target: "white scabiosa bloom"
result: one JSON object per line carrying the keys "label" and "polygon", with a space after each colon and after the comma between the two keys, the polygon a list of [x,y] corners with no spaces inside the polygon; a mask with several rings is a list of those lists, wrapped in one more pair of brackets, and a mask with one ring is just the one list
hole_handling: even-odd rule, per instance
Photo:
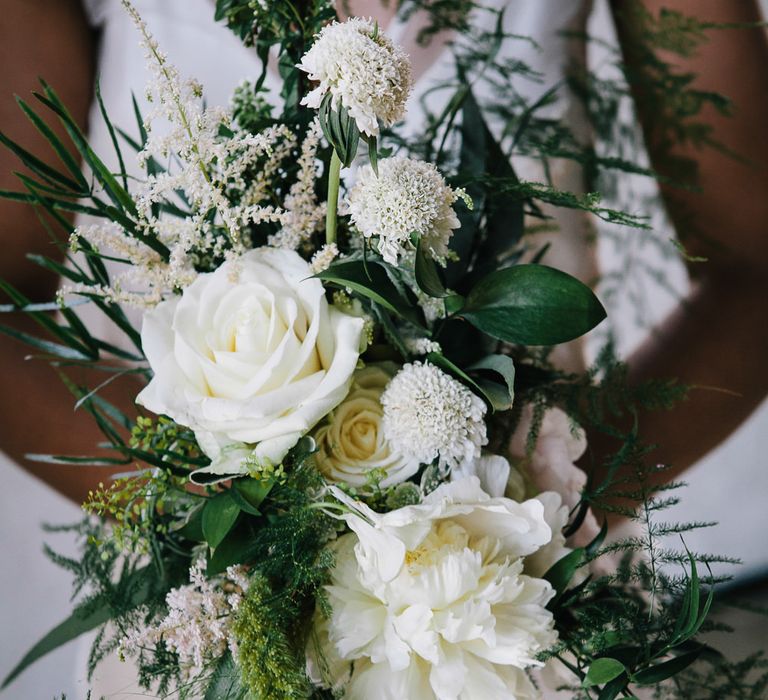
{"label": "white scabiosa bloom", "polygon": [[370,365],[354,373],[352,389],[346,399],[330,413],[314,434],[318,449],[315,457],[318,468],[329,480],[357,486],[365,485],[372,470],[378,470],[384,475],[379,485],[386,487],[402,482],[417,472],[420,465],[419,461],[411,456],[402,454],[387,441],[382,428],[383,410],[380,399],[394,371],[385,365]]}
{"label": "white scabiosa bloom", "polygon": [[318,34],[313,45],[297,66],[309,75],[310,80],[318,82],[318,86],[305,96],[301,103],[313,108],[318,109],[326,94],[331,93],[334,107],[341,103],[355,121],[360,132],[372,137],[379,134],[379,122],[388,126],[401,119],[405,113],[405,105],[412,86],[411,66],[407,54],[379,31],[371,19],[351,18],[343,23],[335,22],[323,28]]}
{"label": "white scabiosa bloom", "polygon": [[395,449],[428,464],[438,458],[441,465],[447,467],[457,467],[480,456],[481,446],[488,442],[484,419],[486,407],[483,401],[462,384],[431,363],[415,362],[404,366],[391,381],[381,398],[384,414],[383,424],[385,436]]}
{"label": "white scabiosa bloom", "polygon": [[535,657],[558,640],[552,615],[545,607],[555,593],[547,581],[523,573],[525,558],[546,544],[552,535],[539,500],[520,503],[504,498],[492,498],[483,492],[476,477],[441,486],[421,503],[381,515],[335,491],[352,511],[345,518],[352,531],[335,542],[336,564],[327,590],[333,613],[327,619],[318,611],[308,650],[308,669],[314,682],[343,691],[346,700],[388,700],[392,698],[505,700],[537,697],[524,669],[543,665]]}
{"label": "white scabiosa bloom", "polygon": [[380,160],[377,175],[369,164],[360,169],[358,180],[350,192],[348,204],[352,222],[366,239],[377,238],[377,250],[388,263],[395,264],[408,252],[413,251],[411,233],[418,233],[431,256],[443,265],[450,254],[449,242],[454,230],[461,226],[453,207],[457,199],[466,197],[463,191],[451,189],[433,164],[400,156]]}

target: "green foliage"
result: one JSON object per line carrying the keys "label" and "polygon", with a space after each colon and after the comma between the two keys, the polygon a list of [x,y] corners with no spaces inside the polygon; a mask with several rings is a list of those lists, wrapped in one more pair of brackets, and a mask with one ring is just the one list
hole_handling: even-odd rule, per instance
{"label": "green foliage", "polygon": [[402,21],[408,21],[417,11],[423,11],[428,19],[426,25],[421,28],[417,38],[420,44],[428,44],[437,33],[449,30],[461,32],[466,31],[470,26],[470,12],[481,4],[473,0],[397,0],[399,14]]}
{"label": "green foliage", "polygon": [[[550,365],[545,351],[502,344],[553,344],[581,335],[601,320],[605,311],[587,287],[542,265],[517,265],[530,246],[528,234],[553,222],[543,205],[586,211],[608,222],[643,229],[646,219],[603,205],[599,194],[562,191],[551,182],[550,161],[564,158],[581,165],[590,184],[617,172],[657,176],[619,148],[599,152],[548,115],[562,88],[547,86],[533,102],[525,99],[517,83],[541,79],[534,68],[501,51],[511,43],[530,40],[505,33],[502,13],[470,0],[400,0],[401,17],[425,8],[431,17],[419,39],[426,41],[443,28],[455,29],[456,76],[434,89],[445,93],[444,110],[427,116],[425,133],[407,141],[387,131],[382,153],[398,148],[435,162],[457,186],[465,186],[476,207],[458,212],[462,225],[453,240],[457,256],[442,275],[414,237],[414,269],[400,270],[363,251],[331,266],[317,277],[358,297],[353,301],[376,319],[391,356],[409,357],[401,326],[407,324],[438,339],[447,349],[427,358],[461,380],[505,418],[498,423],[511,433],[515,423],[511,403],[535,405],[529,448],[533,447],[546,407],[561,404],[578,423],[614,438],[616,451],[597,467],[566,532],[575,533],[591,505],[626,514],[643,526],[643,536],[603,545],[604,531],[591,545],[560,560],[546,575],[558,593],[551,604],[561,641],[545,655],[559,657],[574,673],[574,697],[627,697],[635,685],[659,685],[662,696],[671,685],[680,697],[757,697],[768,685],[768,672],[751,685],[745,673],[765,666],[760,656],[732,666],[696,640],[713,599],[715,577],[700,578],[697,566],[727,559],[662,547],[661,538],[706,524],[661,522],[658,514],[673,504],[676,485],[649,486],[662,472],[639,437],[639,413],[665,408],[684,398],[687,388],[671,380],[629,386],[625,369],[607,350],[584,376],[566,375]],[[132,420],[99,396],[100,389],[77,385],[65,378],[80,408],[92,414],[113,450],[108,457],[36,455],[47,463],[149,465],[92,495],[85,507],[96,515],[115,518],[115,525],[87,523],[77,529],[85,543],[81,561],[49,554],[72,573],[80,600],[72,617],[50,633],[16,667],[6,683],[37,658],[84,631],[102,626],[91,657],[91,666],[117,646],[117,637],[162,615],[168,589],[186,582],[190,560],[207,550],[209,575],[241,563],[252,571],[252,584],[235,622],[239,667],[228,654],[209,673],[206,698],[306,697],[312,692],[303,671],[306,621],[316,608],[325,609],[322,587],[334,562],[326,547],[340,525],[324,511],[323,481],[312,463],[312,446],[303,441],[281,465],[253,464],[249,475],[195,494],[184,489],[191,470],[209,465],[190,431],[166,418]],[[62,211],[110,219],[167,260],[168,248],[142,225],[123,168],[113,174],[95,154],[53,90],[43,82],[39,112],[20,100],[20,109],[51,146],[57,166],[47,164],[2,134],[0,139],[32,173],[20,177],[24,190],[0,195],[38,206],[68,233],[71,228]],[[678,74],[658,57],[659,48],[690,56],[711,26],[666,10],[656,17],[627,2],[637,34],[640,71],[625,70],[623,83],[601,82],[590,75],[575,76],[571,86],[582,93],[600,135],[614,129],[619,104],[634,88],[663,119],[657,136],[668,151],[680,143],[722,148],[696,118],[706,106],[728,112],[727,99],[692,89],[693,76]],[[217,0],[216,13],[262,58],[263,70],[256,82],[239,87],[234,102],[236,128],[255,132],[276,121],[262,96],[269,52],[274,48],[283,80],[283,121],[301,137],[314,114],[299,105],[310,84],[295,66],[321,26],[335,15],[330,0]],[[95,292],[82,297],[102,310],[135,348],[129,352],[89,334],[70,303],[62,303],[58,319],[49,315],[54,305],[37,305],[6,284],[1,287],[9,301],[0,312],[25,312],[45,333],[39,337],[0,325],[0,331],[32,346],[62,370],[70,365],[98,367],[112,378],[129,372],[147,376],[139,335],[121,309],[94,294],[110,282],[103,255],[81,240],[82,259],[33,258],[41,267]],[[381,489],[381,474],[353,494],[381,511],[413,504],[444,480],[435,464],[423,470],[421,491],[414,482]],[[359,136],[352,119],[326,101],[320,119],[326,137],[345,162],[351,162]],[[178,679],[178,658],[161,644],[139,655],[140,680],[168,691]],[[624,556],[617,570],[574,584],[576,569],[606,552]],[[136,107],[139,141],[114,127],[99,102],[119,163],[123,162],[117,135],[138,151],[148,138]],[[271,193],[279,203],[288,191],[296,168],[294,151],[281,162]],[[543,182],[520,180],[509,161],[521,155],[543,163]],[[415,297],[419,291],[439,300],[448,318],[428,325]],[[152,212],[188,218],[188,202],[157,203]],[[468,22],[470,9],[493,13],[496,24],[488,31]],[[251,244],[264,244],[276,226],[267,223],[247,230]],[[68,139],[60,139],[42,115],[62,124]],[[212,269],[221,261],[200,255],[199,269]],[[663,566],[678,561],[684,574],[673,576]],[[130,363],[129,367],[103,363],[105,354]],[[162,165],[149,159],[147,174],[163,173]],[[109,638],[103,625],[111,619],[118,634]],[[379,150],[375,141],[368,146],[374,167]],[[93,173],[85,177],[72,148]],[[243,194],[232,187],[225,194],[234,201]],[[536,263],[546,256],[546,247],[536,251]],[[340,244],[349,230],[342,221]]]}
{"label": "green foliage", "polygon": [[324,135],[337,154],[343,167],[350,167],[357,153],[359,141],[361,135],[354,119],[350,117],[345,107],[341,103],[337,107],[333,107],[333,94],[327,93],[319,108],[318,118]]}
{"label": "green foliage", "polygon": [[288,124],[301,123],[307,119],[307,110],[300,108],[300,101],[308,90],[308,81],[305,75],[294,68],[309,47],[314,36],[328,20],[335,18],[333,3],[329,0],[281,0],[266,5],[256,0],[217,0],[215,19],[224,21],[246,44],[254,46],[262,64],[262,71],[256,83],[257,88],[261,87],[266,77],[270,50],[274,47],[278,48],[278,66],[283,83],[281,93],[284,103],[281,121]]}
{"label": "green foliage", "polygon": [[[209,679],[206,691],[203,700],[249,700],[248,690],[243,685],[241,673],[230,653],[226,653],[215,668]],[[265,697],[260,695],[256,698]]]}
{"label": "green foliage", "polygon": [[332,264],[328,269],[317,274],[318,279],[352,290],[373,301],[385,309],[418,326],[424,326],[420,311],[413,302],[413,297],[405,292],[397,270],[383,261],[346,260]]}
{"label": "green foliage", "polygon": [[[186,579],[190,560],[173,549],[163,550],[161,563],[154,559],[147,565],[145,557],[130,554],[125,556],[115,545],[107,531],[109,525],[86,520],[78,525],[54,528],[58,531],[75,532],[79,537],[82,548],[81,560],[68,558],[47,549],[47,553],[53,562],[71,572],[74,579],[74,594],[81,596],[71,616],[55,628],[30,650],[3,682],[6,686],[33,662],[56,648],[90,630],[100,628],[89,657],[89,674],[105,655],[114,652],[123,630],[144,624],[164,608],[166,592]],[[109,621],[115,631],[113,636],[108,636],[106,625]]]}
{"label": "green foliage", "polygon": [[240,514],[241,510],[238,504],[230,494],[230,491],[223,491],[207,500],[202,512],[202,530],[206,541],[213,550],[219,545],[234,526]]}
{"label": "green foliage", "polygon": [[459,313],[465,319],[489,335],[508,342],[531,345],[552,345],[576,338],[590,330],[605,318],[605,310],[589,288],[574,278],[558,270],[541,265],[519,265],[489,274],[472,289]]}
{"label": "green foliage", "polygon": [[251,578],[248,591],[236,614],[233,629],[238,641],[238,661],[244,683],[256,698],[266,698],[305,699],[311,694],[310,684],[304,672],[304,661],[303,648],[297,649],[288,636],[289,630],[275,625],[273,607],[276,596],[267,579],[257,573]]}
{"label": "green foliage", "polygon": [[258,133],[267,125],[273,121],[271,106],[262,95],[262,90],[251,82],[245,81],[235,89],[232,100],[232,116],[234,120],[241,129],[254,133]]}

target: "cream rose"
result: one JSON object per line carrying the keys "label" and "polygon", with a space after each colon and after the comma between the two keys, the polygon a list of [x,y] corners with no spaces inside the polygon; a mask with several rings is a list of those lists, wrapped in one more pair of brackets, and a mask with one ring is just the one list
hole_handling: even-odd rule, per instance
{"label": "cream rose", "polygon": [[[195,431],[200,446],[214,461],[205,471],[215,474],[230,474],[245,470],[241,459],[233,460],[231,454],[249,454],[256,460],[278,464],[293,445],[346,397],[359,356],[363,320],[347,315],[327,303],[321,281],[311,278],[310,266],[294,251],[259,248],[223,265],[213,273],[202,274],[178,297],[165,301],[145,315],[142,330],[142,346],[155,376],[137,398],[137,402],[157,414],[164,414]],[[253,447],[243,450],[242,443]]]}
{"label": "cream rose", "polygon": [[366,484],[368,473],[374,469],[382,470],[385,475],[380,484],[385,487],[402,482],[417,472],[420,465],[419,460],[402,455],[386,440],[382,426],[383,410],[380,399],[394,372],[384,365],[371,365],[355,372],[351,391],[345,400],[335,408],[314,434],[318,448],[316,461],[319,468],[329,480],[359,486]]}

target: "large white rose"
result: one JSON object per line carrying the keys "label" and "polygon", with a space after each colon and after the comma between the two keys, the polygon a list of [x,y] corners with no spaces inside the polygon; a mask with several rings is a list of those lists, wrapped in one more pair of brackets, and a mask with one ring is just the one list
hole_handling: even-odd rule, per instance
{"label": "large white rose", "polygon": [[382,427],[383,411],[380,398],[395,371],[384,365],[370,365],[355,373],[350,393],[340,405],[334,409],[314,433],[318,449],[316,460],[318,467],[329,480],[357,486],[366,485],[370,470],[381,470],[384,476],[380,483],[384,488],[404,481],[418,471],[420,464],[419,460],[402,454],[387,441]]}
{"label": "large white rose", "polygon": [[[215,474],[243,472],[242,460],[232,458],[250,453],[255,460],[279,463],[291,447],[346,396],[359,356],[363,320],[343,313],[327,303],[321,281],[312,278],[308,264],[294,251],[259,247],[207,274],[202,274],[178,297],[165,301],[145,315],[142,330],[142,346],[155,375],[136,401],[155,413],[167,415],[194,430],[202,448],[214,461],[207,470]],[[242,443],[254,447],[244,451]]]}
{"label": "large white rose", "polygon": [[344,690],[348,700],[392,700],[406,698],[449,700],[505,700],[537,696],[526,676],[526,668],[542,665],[535,657],[558,640],[552,615],[545,607],[555,593],[548,582],[523,573],[524,558],[550,542],[551,530],[545,521],[543,503],[535,499],[521,503],[485,495],[477,478],[473,477],[440,486],[419,505],[379,514],[334,489],[335,495],[353,510],[345,518],[353,533],[342,536],[335,544],[336,562],[327,591],[333,614],[327,619],[318,612],[308,648],[308,669],[314,682]]}

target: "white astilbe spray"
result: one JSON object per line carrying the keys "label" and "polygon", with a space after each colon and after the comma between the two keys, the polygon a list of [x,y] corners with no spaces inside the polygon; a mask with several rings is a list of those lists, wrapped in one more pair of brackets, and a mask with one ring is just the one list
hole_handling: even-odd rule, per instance
{"label": "white astilbe spray", "polygon": [[189,283],[194,277],[194,270],[185,279],[178,273],[173,280],[169,278],[169,267],[158,253],[127,233],[121,226],[114,222],[105,221],[94,224],[84,224],[76,227],[70,237],[69,244],[71,252],[77,253],[85,242],[97,253],[108,252],[112,258],[117,258],[126,263],[125,268],[119,273],[111,278],[110,285],[64,284],[57,293],[62,304],[66,295],[75,294],[85,294],[98,296],[111,303],[124,304],[136,307],[153,306],[161,301],[163,289],[169,288],[174,283]]}
{"label": "white astilbe spray", "polygon": [[183,679],[188,680],[199,676],[208,664],[218,661],[228,649],[234,656],[237,651],[236,641],[231,631],[232,615],[237,610],[248,587],[248,579],[244,567],[234,566],[227,568],[225,576],[211,579],[206,578],[204,560],[198,560],[189,570],[190,584],[169,590],[166,599],[168,614],[157,624],[142,630],[133,631],[120,641],[120,651],[122,655],[129,655],[142,648],[154,647],[161,641],[178,656]]}
{"label": "white astilbe spray", "polygon": [[331,93],[334,108],[341,104],[355,121],[359,130],[369,136],[378,136],[380,122],[387,127],[404,117],[406,102],[412,86],[411,66],[407,54],[379,31],[377,26],[371,19],[351,18],[343,23],[335,22],[323,28],[316,37],[313,45],[297,66],[309,75],[310,80],[318,82],[318,86],[303,98],[302,104],[318,109],[325,95]]}
{"label": "white astilbe spray", "polygon": [[325,271],[339,255],[339,250],[336,243],[324,244],[321,249],[316,252],[313,257],[310,265],[312,272],[316,274]]}
{"label": "white astilbe spray", "polygon": [[412,232],[421,234],[424,247],[434,259],[443,265],[450,256],[449,242],[454,230],[461,225],[452,206],[460,198],[471,204],[463,190],[455,190],[450,187],[433,164],[400,156],[380,160],[377,175],[369,164],[361,168],[357,182],[349,194],[349,208],[352,222],[367,239],[376,238],[378,251],[387,262],[396,265],[402,257],[413,252]]}
{"label": "white astilbe spray", "polygon": [[488,442],[484,420],[486,409],[484,402],[462,384],[431,363],[415,362],[404,366],[390,382],[381,398],[384,411],[383,427],[386,438],[401,453],[415,457],[422,463],[427,464],[438,458],[441,466],[455,467],[480,456],[482,446]]}
{"label": "white astilbe spray", "polygon": [[111,300],[145,306],[156,304],[165,294],[188,286],[194,279],[198,268],[223,257],[233,258],[246,250],[240,234],[246,225],[270,222],[296,226],[297,215],[271,203],[273,181],[280,173],[282,165],[297,146],[297,137],[286,125],[275,125],[256,135],[236,128],[228,111],[218,108],[205,108],[200,83],[183,80],[150,33],[146,24],[128,0],[123,0],[123,5],[139,29],[152,77],[146,96],[153,108],[144,118],[147,140],[138,156],[141,167],[153,162],[156,171],[132,191],[137,213],[136,229],[143,237],[156,239],[170,251],[167,262],[126,231],[121,243],[119,230],[111,225],[78,229],[77,236],[97,247],[106,247],[130,262],[134,269],[118,277],[110,287],[72,287],[66,291],[99,295]]}
{"label": "white astilbe spray", "polygon": [[319,122],[316,118],[310,126],[302,143],[297,180],[292,185],[283,203],[284,213],[282,229],[270,237],[269,244],[275,247],[296,250],[320,229],[325,215],[326,205],[318,202],[315,190],[315,183],[318,173],[317,151],[320,141],[321,130]]}

